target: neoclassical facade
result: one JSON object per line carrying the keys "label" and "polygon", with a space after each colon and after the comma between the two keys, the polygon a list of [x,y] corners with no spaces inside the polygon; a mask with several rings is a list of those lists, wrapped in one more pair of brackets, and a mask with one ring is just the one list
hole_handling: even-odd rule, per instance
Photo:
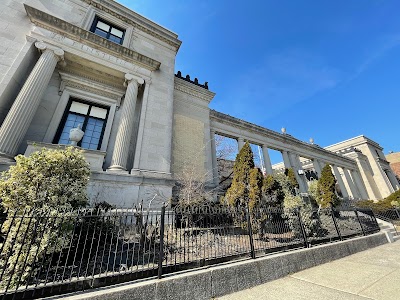
{"label": "neoclassical facade", "polygon": [[170,199],[175,179],[189,164],[204,174],[209,185],[218,185],[218,172],[216,155],[215,134],[237,139],[239,150],[246,140],[261,146],[267,174],[274,172],[268,154],[267,148],[281,151],[285,167],[295,169],[301,192],[307,192],[307,179],[303,172],[311,169],[318,175],[325,163],[330,163],[344,196],[367,199],[381,199],[400,187],[378,144],[362,136],[325,148],[300,141],[287,134],[278,133],[210,109],[209,104],[215,94],[208,89],[208,84],[175,72],[175,59],[181,43],[176,34],[111,0],[11,0],[0,4],[0,168],[4,170],[14,163],[14,157],[18,154],[28,155],[40,147],[55,148],[70,144],[69,133],[72,128],[80,127],[85,133],[77,145],[83,149],[92,171],[89,192],[93,201],[106,201],[121,206],[129,206],[143,200],[150,204],[156,204]]}

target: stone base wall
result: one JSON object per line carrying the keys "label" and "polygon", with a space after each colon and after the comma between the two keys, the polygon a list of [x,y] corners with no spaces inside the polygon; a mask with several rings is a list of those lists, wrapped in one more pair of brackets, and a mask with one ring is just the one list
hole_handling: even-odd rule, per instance
{"label": "stone base wall", "polygon": [[171,275],[159,280],[155,279],[129,284],[124,284],[114,287],[97,289],[93,291],[81,293],[71,296],[61,296],[53,299],[75,300],[80,299],[103,300],[116,300],[133,299],[142,300],[182,299],[193,300],[202,299],[206,300],[232,293],[284,277],[290,274],[328,262],[387,243],[384,233],[378,233],[369,236],[318,246],[312,248],[280,253],[253,260],[246,260],[191,272],[186,272],[176,275]]}

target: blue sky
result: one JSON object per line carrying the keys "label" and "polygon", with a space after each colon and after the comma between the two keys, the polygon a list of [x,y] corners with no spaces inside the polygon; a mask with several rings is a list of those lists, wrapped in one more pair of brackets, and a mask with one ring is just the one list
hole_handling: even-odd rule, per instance
{"label": "blue sky", "polygon": [[283,0],[270,1],[174,0],[119,0],[122,4],[178,34],[183,43],[177,55],[176,71],[181,70],[183,75],[190,74],[191,78],[198,77],[200,82],[208,81],[210,89],[217,94],[210,106],[214,109],[277,131],[286,126],[288,134],[307,142],[311,136],[322,147],[362,134],[378,142],[384,149],[385,155],[390,151],[400,151],[399,137],[400,115],[400,1],[394,0],[312,0],[295,1]]}

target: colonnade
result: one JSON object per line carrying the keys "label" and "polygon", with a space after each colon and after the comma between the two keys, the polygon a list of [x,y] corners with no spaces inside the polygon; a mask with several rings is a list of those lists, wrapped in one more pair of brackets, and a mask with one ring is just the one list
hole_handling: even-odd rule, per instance
{"label": "colonnade", "polygon": [[[64,51],[61,49],[42,42],[36,42],[35,47],[42,53],[20,91],[0,128],[0,158],[12,160],[16,154],[21,143],[36,113],[41,101],[43,95],[49,84],[51,78],[56,67],[57,63],[64,61]],[[134,127],[134,119],[133,117],[137,100],[139,86],[145,83],[143,78],[130,74],[125,74],[125,80],[126,92],[123,104],[121,106],[121,115],[111,161],[111,165],[107,171],[127,172],[127,165],[129,152],[129,148]]]}
{"label": "colonnade", "polygon": [[[344,198],[365,199],[369,199],[367,191],[356,164],[353,169],[345,167],[315,158],[309,158],[313,168],[318,176],[320,178],[323,167],[327,164],[330,165]],[[294,173],[299,184],[299,191],[305,194],[308,190],[308,181],[305,175],[302,162],[300,159],[300,155],[291,149],[273,149],[281,152],[285,169],[293,169]],[[212,160],[214,183],[218,184],[218,170],[216,154],[215,135],[218,134],[224,136],[224,134],[211,129]],[[267,144],[260,144],[263,156],[262,158],[266,174],[273,174],[273,170],[268,150],[269,148]],[[230,136],[232,138],[237,140],[239,152],[247,139],[242,137],[237,137],[237,138]]]}

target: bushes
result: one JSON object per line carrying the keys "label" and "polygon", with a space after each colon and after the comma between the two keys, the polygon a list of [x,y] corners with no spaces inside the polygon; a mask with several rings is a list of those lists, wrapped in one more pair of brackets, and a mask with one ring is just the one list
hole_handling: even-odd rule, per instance
{"label": "bushes", "polygon": [[381,212],[381,213],[400,206],[400,190],[399,190],[386,197],[385,199],[375,202],[372,200],[364,200],[356,202],[356,206],[362,208],[369,208],[376,212]]}
{"label": "bushes", "polygon": [[20,155],[16,157],[16,166],[11,166],[8,171],[2,173],[0,183],[0,195],[3,207],[7,210],[7,220],[3,223],[2,234],[9,233],[0,248],[4,249],[0,255],[0,269],[4,269],[3,277],[0,286],[4,287],[9,283],[9,287],[14,287],[24,283],[38,271],[39,266],[38,262],[45,258],[47,253],[59,251],[66,245],[69,239],[65,237],[72,233],[73,227],[68,217],[71,210],[87,205],[87,198],[86,189],[90,173],[89,168],[80,151],[70,147],[64,150],[50,150],[44,149],[27,157]]}

